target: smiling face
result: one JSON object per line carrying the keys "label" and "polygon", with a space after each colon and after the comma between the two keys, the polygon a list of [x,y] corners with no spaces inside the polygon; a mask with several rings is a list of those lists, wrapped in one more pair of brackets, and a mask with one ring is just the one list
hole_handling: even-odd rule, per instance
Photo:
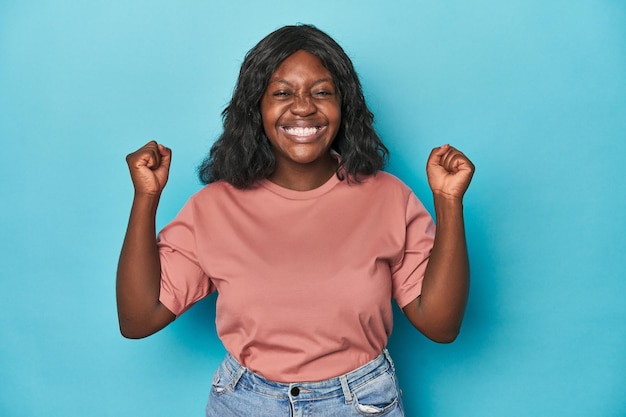
{"label": "smiling face", "polygon": [[261,100],[260,107],[265,133],[271,144],[276,161],[275,172],[268,178],[277,184],[292,188],[309,188],[321,185],[335,172],[336,164],[335,160],[330,154],[330,147],[340,127],[341,117],[341,100],[330,73],[316,56],[303,50],[299,50],[284,60],[271,76],[266,90]]}

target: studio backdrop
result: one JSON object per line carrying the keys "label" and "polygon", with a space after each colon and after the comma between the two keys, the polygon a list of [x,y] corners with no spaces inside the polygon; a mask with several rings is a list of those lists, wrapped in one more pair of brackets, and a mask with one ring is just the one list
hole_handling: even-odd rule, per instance
{"label": "studio backdrop", "polygon": [[203,300],[160,333],[143,340],[125,340],[118,331],[115,302],[115,272],[133,193],[124,156],[153,138],[173,149],[173,168],[158,211],[158,227],[163,227],[201,186],[195,171],[221,130],[221,112],[228,103],[245,53],[268,33],[286,24],[311,23],[330,34],[344,47],[358,71],[378,132],[392,153],[387,169],[409,185],[432,213],[432,200],[425,176],[425,162],[431,148],[448,142],[463,150],[476,164],[476,174],[464,202],[472,275],[470,302],[461,334],[452,345],[435,345],[412,328],[397,308],[389,348],[396,362],[408,416],[451,417],[621,417],[626,415],[626,166],[626,3],[617,0],[405,1],[363,0],[300,2],[278,0],[254,1],[129,1],[5,0],[0,2],[0,276],[0,416],[202,416],[213,373],[225,352],[215,333],[215,294]]}

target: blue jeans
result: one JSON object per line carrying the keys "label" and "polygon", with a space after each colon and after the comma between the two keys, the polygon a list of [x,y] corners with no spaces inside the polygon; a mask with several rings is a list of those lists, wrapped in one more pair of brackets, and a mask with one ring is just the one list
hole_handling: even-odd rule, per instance
{"label": "blue jeans", "polygon": [[394,366],[386,349],[382,354],[372,361],[353,371],[341,376],[318,382],[292,383],[290,384],[273,382],[249,371],[228,354],[216,372],[213,381],[206,410],[206,417],[321,417],[372,416],[405,417],[396,378]]}

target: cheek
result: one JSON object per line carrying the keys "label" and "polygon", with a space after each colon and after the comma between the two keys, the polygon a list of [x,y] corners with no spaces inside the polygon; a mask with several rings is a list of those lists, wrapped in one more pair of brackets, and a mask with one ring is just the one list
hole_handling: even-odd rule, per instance
{"label": "cheek", "polygon": [[268,106],[266,102],[265,98],[262,98],[259,104],[259,109],[263,123],[264,125],[267,118],[268,112]]}
{"label": "cheek", "polygon": [[341,99],[337,99],[337,100],[334,104],[335,111],[336,117],[339,120],[341,120],[342,112],[342,103]]}
{"label": "cheek", "polygon": [[340,127],[342,119],[341,105],[339,104],[333,109],[332,114],[332,121],[337,125],[337,129]]}
{"label": "cheek", "polygon": [[282,115],[285,111],[285,106],[273,104],[267,104],[262,102],[260,108],[262,120],[265,127],[270,126],[274,126],[278,121]]}
{"label": "cheek", "polygon": [[263,130],[265,131],[266,135],[270,134],[272,129],[274,126],[276,120],[271,111],[266,107],[261,106],[261,115]]}

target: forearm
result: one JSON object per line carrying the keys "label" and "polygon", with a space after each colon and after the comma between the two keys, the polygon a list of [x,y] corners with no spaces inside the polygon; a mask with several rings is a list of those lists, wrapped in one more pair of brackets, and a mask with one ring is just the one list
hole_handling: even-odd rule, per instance
{"label": "forearm", "polygon": [[408,307],[414,310],[408,315],[414,325],[428,337],[439,342],[452,342],[456,337],[460,329],[467,301],[469,289],[469,265],[465,235],[462,200],[447,198],[435,195],[435,208],[437,228],[434,243],[424,278],[421,296]]}
{"label": "forearm", "polygon": [[163,327],[161,316],[163,308],[159,302],[160,286],[160,263],[156,239],[155,218],[158,201],[158,196],[136,196],[134,198],[127,230],[119,260],[116,285],[118,316],[121,331],[124,336],[134,338],[147,336]]}

